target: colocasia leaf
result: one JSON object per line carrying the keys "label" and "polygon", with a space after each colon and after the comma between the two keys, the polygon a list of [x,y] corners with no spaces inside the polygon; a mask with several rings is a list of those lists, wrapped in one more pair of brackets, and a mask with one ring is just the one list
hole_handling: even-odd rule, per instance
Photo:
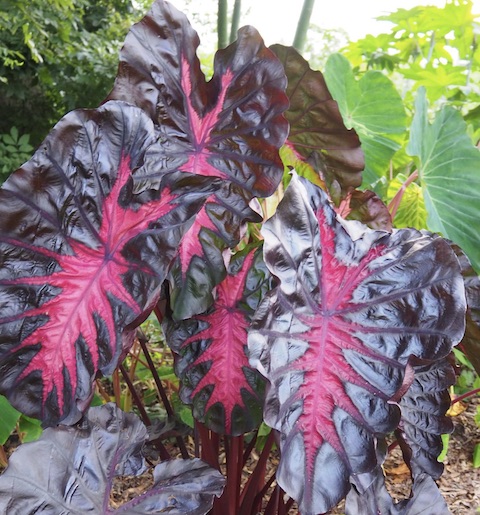
{"label": "colocasia leaf", "polygon": [[174,515],[194,514],[199,515],[207,513],[211,508],[214,496],[219,496],[223,490],[224,478],[220,473],[199,460],[172,460],[158,465],[154,471],[154,485],[133,500],[116,509],[109,506],[114,477],[121,475],[140,475],[146,470],[145,461],[140,452],[147,438],[147,430],[140,420],[133,414],[124,413],[113,404],[108,404],[90,409],[78,427],[61,426],[46,429],[38,441],[20,446],[10,458],[8,468],[0,477],[0,512],[12,515],[31,515],[42,513],[55,515],[116,514],[141,515],[167,512]]}
{"label": "colocasia leaf", "polygon": [[170,322],[166,323],[166,336],[168,344],[179,356],[177,362],[177,372],[182,382],[180,394],[184,402],[193,404],[193,415],[216,432],[232,435],[240,435],[257,427],[262,419],[262,410],[264,387],[264,381],[258,372],[250,367],[246,353],[247,339],[247,329],[257,305],[270,286],[270,276],[263,262],[261,250],[240,253],[232,258],[227,277],[216,287],[214,304],[206,313],[178,323]]}
{"label": "colocasia leaf", "polygon": [[443,448],[441,435],[451,433],[453,429],[452,419],[445,415],[450,406],[450,397],[448,388],[455,383],[455,374],[453,368],[445,358],[428,366],[414,367],[414,380],[407,392],[399,402],[402,414],[402,419],[396,432],[397,438],[401,441],[405,459],[409,464],[414,465],[434,478],[439,478],[443,471],[443,464],[436,461]]}
{"label": "colocasia leaf", "polygon": [[[261,220],[249,206],[252,197],[266,197],[274,192],[282,177],[283,168],[278,152],[287,135],[289,125],[282,114],[289,103],[285,94],[286,78],[282,65],[272,52],[266,48],[258,32],[250,26],[240,29],[237,41],[215,55],[213,78],[207,83],[196,54],[199,40],[185,16],[164,0],[157,0],[143,20],[132,27],[120,55],[121,60],[116,81],[109,98],[131,102],[144,109],[154,121],[159,138],[148,167],[148,181],[155,176],[178,170],[203,176],[220,178],[226,184],[209,202],[210,207],[202,218],[205,230],[199,224],[194,231],[203,239],[193,255],[200,260],[196,265],[185,261],[175,263],[173,286],[188,292],[176,292],[172,298],[175,318],[186,318],[207,309],[210,300],[208,292],[212,285],[225,276],[225,270],[215,257],[214,271],[203,266],[219,250],[238,244],[241,222]],[[200,274],[207,283],[199,283],[198,263],[211,275]],[[197,300],[192,304],[182,302],[192,293]],[[184,250],[183,258],[190,254]]]}
{"label": "colocasia leaf", "polygon": [[465,285],[467,301],[466,332],[460,346],[465,353],[478,374],[480,375],[480,277],[475,271],[465,253],[456,245],[452,243],[452,247],[456,254],[459,260]]}
{"label": "colocasia leaf", "polygon": [[434,235],[405,229],[389,233],[371,230],[357,222],[346,222],[337,216],[320,188],[294,176],[276,214],[263,228],[265,261],[271,272],[281,282],[258,307],[249,338],[250,363],[270,381],[264,412],[265,422],[281,432],[281,459],[276,479],[289,495],[296,499],[303,515],[323,513],[332,508],[349,490],[349,475],[372,471],[377,464],[375,447],[376,438],[396,428],[400,418],[400,409],[390,401],[401,386],[408,361],[413,356],[433,362],[446,356],[463,335],[465,320],[465,293],[457,259],[446,241]]}
{"label": "colocasia leaf", "polygon": [[349,204],[347,208],[347,212],[345,217],[349,220],[358,220],[372,229],[389,231],[390,232],[392,228],[392,221],[388,209],[381,199],[373,192],[368,190],[364,191],[354,190],[347,197]]}
{"label": "colocasia leaf", "polygon": [[70,113],[59,122],[32,159],[10,177],[0,191],[0,390],[21,412],[41,419],[45,425],[73,423],[79,419],[92,394],[92,383],[97,373],[110,374],[132,341],[132,328],[156,302],[160,288],[189,220],[198,212],[207,194],[193,188],[195,180],[177,179],[164,187],[141,180],[141,188],[136,188],[135,178],[145,159],[145,154],[154,139],[153,124],[140,109],[120,102],[110,102],[97,110],[81,110]]}
{"label": "colocasia leaf", "polygon": [[448,507],[432,477],[422,471],[414,474],[411,498],[394,503],[385,485],[385,479],[382,469],[378,466],[373,472],[362,474],[353,478],[353,486],[347,496],[345,510],[346,515],[425,515],[429,514],[442,515],[450,515]]}
{"label": "colocasia leaf", "polygon": [[306,60],[292,47],[287,47],[275,44],[271,48],[283,64],[288,80],[287,95],[290,101],[290,105],[285,115],[291,126],[288,141],[305,160],[315,153],[317,164],[329,187],[335,180],[345,194],[349,188],[360,186],[365,162],[359,139],[356,133],[353,129],[348,130],[345,126],[337,103],[332,97],[321,72],[312,70]]}

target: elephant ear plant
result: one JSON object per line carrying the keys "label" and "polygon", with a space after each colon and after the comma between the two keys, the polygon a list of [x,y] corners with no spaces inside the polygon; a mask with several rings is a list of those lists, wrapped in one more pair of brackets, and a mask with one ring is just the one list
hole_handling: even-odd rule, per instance
{"label": "elephant ear plant", "polygon": [[[465,290],[459,262],[449,243],[437,235],[412,229],[392,230],[388,215],[372,192],[358,192],[364,160],[357,135],[345,126],[320,72],[314,72],[294,50],[276,45],[268,50],[253,27],[240,28],[237,41],[216,54],[212,80],[206,81],[196,55],[199,39],[184,16],[164,0],[156,0],[147,16],[132,28],[121,51],[118,75],[110,95],[98,109],[73,111],[60,120],[30,160],[10,176],[0,191],[0,391],[21,413],[41,419],[45,431],[37,442],[20,445],[0,478],[0,512],[21,515],[37,513],[220,514],[287,513],[295,500],[302,515],[328,512],[345,496],[347,514],[449,513],[434,481],[440,474],[441,435],[452,430],[446,415],[454,372],[446,357],[464,335],[466,307]],[[111,374],[122,362],[138,335],[137,328],[153,311],[162,322],[166,340],[174,353],[182,401],[193,406],[195,450],[181,446],[183,459],[174,458],[158,431],[111,404],[90,408],[96,378]],[[412,497],[395,504],[386,490],[381,466],[387,453],[387,438],[398,440],[413,477]],[[163,459],[153,470],[153,485],[118,508],[110,507],[110,496],[116,476],[141,474],[153,462],[152,445]],[[240,473],[255,447],[262,419],[272,429],[247,482]],[[263,223],[259,199],[274,195],[282,198],[274,215]],[[280,457],[277,471],[266,480],[268,455],[276,441]],[[142,405],[138,406],[145,422],[151,422]],[[219,455],[226,452],[226,467],[220,466]],[[173,416],[169,401],[163,397],[166,411]]]}

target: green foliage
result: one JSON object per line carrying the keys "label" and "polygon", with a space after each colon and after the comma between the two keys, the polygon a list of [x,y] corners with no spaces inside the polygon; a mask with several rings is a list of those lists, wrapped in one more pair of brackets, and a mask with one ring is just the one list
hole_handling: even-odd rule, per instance
{"label": "green foliage", "polygon": [[348,46],[346,55],[359,70],[373,69],[383,69],[390,72],[394,71],[408,81],[408,91],[414,91],[421,86],[426,86],[429,100],[433,103],[442,98],[457,102],[477,102],[480,98],[480,84],[478,74],[480,70],[480,56],[477,50],[477,38],[478,28],[477,17],[472,14],[472,0],[448,0],[444,8],[432,6],[418,6],[408,10],[400,9],[393,13],[377,19],[390,22],[394,25],[389,32],[375,36],[370,35]]}
{"label": "green foliage", "polygon": [[406,115],[402,101],[392,82],[382,73],[374,71],[367,72],[357,81],[348,60],[340,54],[334,54],[328,59],[324,74],[329,91],[337,102],[346,127],[355,129],[361,141],[363,151],[365,155],[365,165],[364,180],[371,184],[387,173],[390,161],[395,153],[401,146],[405,135]]}
{"label": "green foliage", "polygon": [[425,89],[420,88],[415,105],[415,115],[412,123],[407,151],[410,155],[415,157],[428,215],[427,224],[429,229],[439,233],[457,243],[465,252],[476,270],[480,272],[480,248],[478,244],[478,223],[480,219],[480,154],[477,148],[473,146],[466,132],[466,125],[459,112],[450,106],[443,107],[436,115],[433,123],[429,124]]}
{"label": "green foliage", "polygon": [[[413,227],[419,229],[427,229],[427,213],[424,202],[422,189],[420,185],[415,182],[413,182],[407,186],[403,192],[402,198],[396,214],[393,219],[395,227],[400,228]],[[387,199],[390,203],[398,193],[403,188],[408,178],[402,173],[400,173],[389,182],[387,193]]]}
{"label": "green foliage", "polygon": [[0,134],[0,182],[3,182],[9,174],[30,158],[33,148],[30,144],[30,136],[26,134],[20,136],[16,127],[12,127],[9,133],[5,134]]}
{"label": "green foliage", "polygon": [[136,2],[137,11],[128,0],[100,0],[94,3],[87,0],[0,0],[0,110],[2,114],[0,121],[0,133],[7,133],[13,125],[21,131],[31,133],[33,144],[38,144],[58,118],[76,107],[93,107],[98,105],[112,87],[118,61],[118,51],[131,23],[139,18],[147,2]]}
{"label": "green foliage", "polygon": [[0,420],[0,445],[6,444],[5,443],[12,432],[15,428],[18,420],[21,414],[17,410],[12,407],[8,401],[4,396],[0,395],[0,411],[1,415]]}

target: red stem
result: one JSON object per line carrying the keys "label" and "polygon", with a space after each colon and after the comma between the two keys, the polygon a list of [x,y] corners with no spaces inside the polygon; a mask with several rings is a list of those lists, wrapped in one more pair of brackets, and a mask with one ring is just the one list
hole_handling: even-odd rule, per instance
{"label": "red stem", "polygon": [[394,197],[389,204],[388,207],[392,220],[394,219],[399,207],[404,194],[408,186],[417,179],[419,175],[416,169],[406,180],[399,189]]}
{"label": "red stem", "polygon": [[476,394],[480,393],[480,388],[478,388],[471,391],[465,393],[455,398],[451,401],[451,405],[452,405],[465,399]]}

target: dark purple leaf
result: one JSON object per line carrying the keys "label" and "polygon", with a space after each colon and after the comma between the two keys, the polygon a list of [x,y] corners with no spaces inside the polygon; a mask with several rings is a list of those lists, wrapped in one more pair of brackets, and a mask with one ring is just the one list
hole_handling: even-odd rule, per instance
{"label": "dark purple leaf", "polygon": [[456,245],[452,244],[452,247],[458,258],[460,263],[463,278],[464,278],[467,301],[466,330],[465,335],[460,345],[460,347],[464,352],[479,375],[480,375],[480,278],[471,265],[470,261],[462,250]]}
{"label": "dark purple leaf", "polygon": [[371,230],[357,222],[346,222],[337,217],[322,190],[295,175],[275,216],[263,226],[266,265],[281,283],[261,304],[254,319],[249,339],[250,363],[270,381],[264,413],[265,422],[281,432],[281,459],[277,475],[278,483],[297,501],[303,515],[326,512],[345,496],[349,488],[349,475],[372,471],[376,466],[375,443],[377,437],[393,430],[399,422],[400,412],[397,406],[388,402],[402,385],[406,366],[411,356],[433,362],[446,356],[463,335],[465,316],[465,295],[457,259],[446,242],[435,235],[404,229],[389,233]]}
{"label": "dark purple leaf", "polygon": [[362,474],[352,478],[352,488],[346,497],[345,515],[449,515],[450,512],[435,482],[428,474],[421,472],[414,475],[412,489],[411,498],[403,500],[398,503],[394,503],[385,486],[385,480],[382,469],[378,466],[371,472]]}
{"label": "dark purple leaf", "polygon": [[[206,311],[213,301],[212,291],[226,276],[227,272],[225,264],[224,252],[230,255],[230,249],[236,245],[240,238],[244,220],[249,218],[250,208],[241,210],[245,205],[242,198],[229,188],[223,199],[222,187],[216,194],[209,198],[202,209],[196,217],[192,226],[182,239],[178,254],[172,266],[169,278],[172,285],[171,306],[174,319],[183,320]],[[239,200],[239,205],[234,200]]]}
{"label": "dark purple leaf", "polygon": [[237,42],[216,53],[213,79],[207,83],[196,55],[199,40],[185,16],[167,2],[157,0],[145,17],[131,28],[121,52],[118,74],[110,99],[129,101],[143,108],[151,117],[159,131],[158,155],[156,159],[159,172],[178,170],[221,178],[238,186],[245,191],[246,197],[267,196],[273,193],[282,177],[283,170],[277,149],[284,143],[288,130],[288,125],[282,114],[287,107],[288,101],[285,94],[286,80],[282,65],[271,51],[267,49],[257,31],[251,27],[240,28]]}
{"label": "dark purple leaf", "polygon": [[44,424],[73,423],[79,419],[92,394],[92,382],[99,371],[104,374],[111,373],[133,340],[132,329],[153,306],[188,221],[200,208],[207,194],[195,189],[199,180],[169,176],[171,184],[161,188],[142,179],[141,189],[135,187],[135,176],[141,168],[147,150],[154,139],[153,124],[140,109],[120,102],[110,102],[97,110],[81,110],[70,113],[59,122],[32,158],[6,181],[0,193],[0,390],[22,413],[40,418]]}
{"label": "dark purple leaf", "polygon": [[337,104],[333,99],[327,87],[321,72],[312,70],[306,60],[292,47],[287,47],[275,44],[271,48],[283,64],[288,80],[287,95],[290,101],[290,105],[285,115],[291,127],[288,140],[293,146],[305,159],[315,155],[316,167],[321,173],[329,186],[334,180],[339,183],[343,191],[360,186],[365,162],[359,139],[354,130],[348,130],[345,126]]}
{"label": "dark purple leaf", "polygon": [[240,435],[257,427],[261,421],[264,387],[264,381],[258,372],[250,367],[246,353],[247,337],[247,329],[253,314],[260,300],[270,285],[270,277],[263,262],[261,251],[238,254],[232,259],[227,277],[217,286],[213,305],[206,313],[178,323],[168,322],[166,330],[167,342],[178,355],[176,371],[182,382],[180,394],[184,402],[193,404],[193,413],[195,417],[216,432],[234,435]]}
{"label": "dark purple leaf", "polygon": [[354,190],[348,194],[345,200],[349,202],[346,208],[346,213],[340,213],[340,215],[349,220],[356,220],[361,222],[374,230],[383,230],[391,232],[392,228],[392,220],[388,209],[381,199],[372,191],[367,190],[365,191]]}
{"label": "dark purple leaf", "polygon": [[[144,109],[155,123],[159,139],[152,152],[147,177],[152,180],[155,170],[161,175],[176,170],[222,179],[226,184],[210,201],[209,215],[201,218],[206,222],[205,232],[200,225],[194,230],[203,240],[195,249],[196,263],[177,262],[173,271],[173,310],[175,318],[182,319],[206,310],[212,301],[208,291],[226,275],[220,259],[222,249],[235,246],[239,240],[240,225],[245,221],[261,221],[249,205],[251,198],[269,196],[274,192],[283,175],[283,167],[277,151],[288,134],[288,124],[282,114],[288,106],[288,100],[285,94],[286,80],[282,65],[271,51],[266,48],[259,34],[251,27],[243,27],[238,34],[238,41],[216,54],[212,81],[206,81],[196,54],[199,38],[184,15],[167,2],[157,0],[147,15],[130,30],[121,53],[117,79],[109,98],[131,102]],[[190,255],[189,250],[184,250],[183,257]]]}
{"label": "dark purple leaf", "polygon": [[114,477],[122,475],[140,475],[146,470],[145,461],[140,453],[147,437],[147,430],[137,416],[123,412],[112,403],[100,407],[90,408],[77,427],[61,426],[46,429],[38,441],[21,445],[10,458],[8,468],[0,477],[0,513],[31,515],[38,513],[56,515],[119,514],[140,515],[164,512],[179,515],[189,514],[200,515],[207,513],[211,508],[214,496],[220,496],[225,481],[222,475],[199,460],[174,460],[159,464],[154,471],[154,484],[150,489],[117,509],[111,508],[109,503]]}
{"label": "dark purple leaf", "polygon": [[408,464],[412,463],[437,480],[443,472],[443,464],[438,462],[437,459],[443,448],[441,435],[451,433],[453,429],[452,419],[445,415],[450,406],[449,387],[455,383],[455,374],[453,368],[445,358],[438,362],[425,366],[414,367],[415,374],[414,381],[399,403],[402,414],[402,418],[396,434],[401,443],[405,458]]}

